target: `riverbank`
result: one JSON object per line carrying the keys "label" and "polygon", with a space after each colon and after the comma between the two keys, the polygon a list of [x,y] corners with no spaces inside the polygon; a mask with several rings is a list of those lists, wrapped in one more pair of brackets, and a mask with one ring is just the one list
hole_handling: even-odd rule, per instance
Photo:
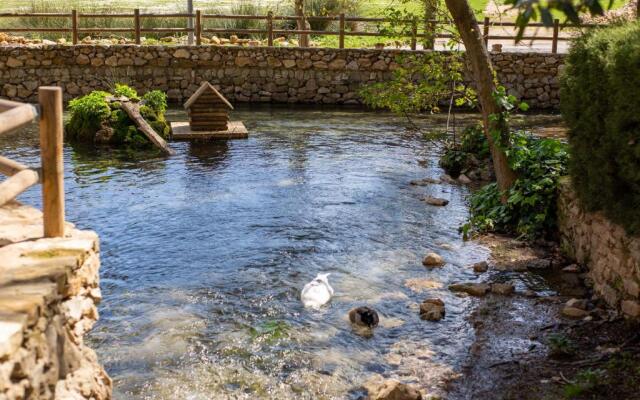
{"label": "riverbank", "polygon": [[[594,298],[581,270],[559,257],[555,245],[533,246],[506,237],[486,236],[480,240],[491,248],[492,279],[499,281],[509,279],[515,282],[518,289],[512,297],[488,296],[481,300],[469,320],[475,331],[475,339],[459,378],[453,382],[448,395],[448,399],[470,399],[481,398],[504,399],[637,399],[637,388],[640,381],[640,339],[638,323],[628,321],[611,311]],[[575,310],[567,311],[567,302],[584,303],[587,311],[578,318],[567,316]]]}

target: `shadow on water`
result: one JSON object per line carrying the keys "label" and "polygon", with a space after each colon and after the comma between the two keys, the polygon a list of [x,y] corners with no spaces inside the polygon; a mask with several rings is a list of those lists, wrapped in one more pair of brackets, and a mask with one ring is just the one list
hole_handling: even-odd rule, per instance
{"label": "shadow on water", "polygon": [[[408,186],[410,179],[439,176],[436,147],[400,127],[404,121],[390,114],[360,110],[240,106],[231,119],[242,119],[250,130],[251,138],[223,143],[170,143],[178,154],[171,158],[101,148],[65,147],[65,167],[68,219],[100,234],[102,252],[100,321],[88,337],[115,382],[115,398],[184,399],[263,398],[357,398],[361,383],[374,373],[417,383],[436,394],[463,359],[473,335],[466,319],[473,301],[455,296],[445,289],[450,282],[478,279],[466,266],[487,256],[484,248],[461,240],[456,229],[467,218],[466,188],[448,185]],[[329,306],[319,311],[305,310],[299,302],[299,289],[319,272],[330,272],[336,294]],[[29,129],[0,140],[3,155],[38,165],[37,131]],[[352,333],[346,316],[349,309],[368,303],[381,313],[381,324],[370,339]],[[437,324],[419,320],[417,306],[426,297],[441,297],[447,305],[447,317]],[[448,263],[443,268],[425,271],[420,258],[428,251],[438,251]],[[430,207],[420,200],[428,193],[451,201],[446,208]],[[30,189],[21,199],[38,207],[39,191]],[[170,110],[169,120],[185,119],[183,110]],[[432,128],[445,120],[424,118],[419,122]],[[422,279],[433,283],[422,288],[408,284]],[[419,166],[418,159],[429,161]]]}

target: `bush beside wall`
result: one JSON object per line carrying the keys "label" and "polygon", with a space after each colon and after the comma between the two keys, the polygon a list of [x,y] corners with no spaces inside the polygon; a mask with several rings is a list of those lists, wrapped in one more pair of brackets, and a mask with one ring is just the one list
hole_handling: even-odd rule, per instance
{"label": "bush beside wall", "polygon": [[567,59],[565,71],[561,80],[561,111],[570,128],[569,137],[571,148],[570,172],[579,198],[588,211],[603,211],[608,218],[624,227],[629,235],[640,235],[640,23],[635,22],[617,26],[595,30],[576,41]]}

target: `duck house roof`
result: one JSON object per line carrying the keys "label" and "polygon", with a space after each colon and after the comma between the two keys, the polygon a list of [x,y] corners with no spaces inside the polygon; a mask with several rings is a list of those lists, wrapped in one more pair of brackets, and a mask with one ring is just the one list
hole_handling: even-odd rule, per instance
{"label": "duck house roof", "polygon": [[187,109],[191,107],[199,97],[208,91],[212,92],[231,110],[235,109],[233,107],[225,97],[213,86],[209,82],[205,81],[199,88],[187,101],[184,105],[184,108]]}

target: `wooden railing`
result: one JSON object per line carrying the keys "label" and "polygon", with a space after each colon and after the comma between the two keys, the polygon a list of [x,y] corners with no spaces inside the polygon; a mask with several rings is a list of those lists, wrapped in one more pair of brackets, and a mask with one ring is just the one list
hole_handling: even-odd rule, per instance
{"label": "wooden railing", "polygon": [[39,116],[40,124],[41,167],[37,169],[31,168],[23,164],[4,157],[0,156],[0,173],[9,177],[0,184],[0,207],[11,201],[30,187],[38,183],[42,183],[43,207],[43,224],[45,237],[63,237],[65,224],[64,211],[63,161],[62,149],[63,145],[63,119],[62,90],[58,87],[39,87],[39,107],[28,104],[9,101],[0,99],[0,134],[7,133],[31,123]]}
{"label": "wooden railing", "polygon": [[[360,22],[381,24],[395,22],[384,18],[348,17],[343,14],[336,16],[276,16],[270,12],[265,16],[245,15],[205,14],[198,10],[193,13],[142,13],[137,9],[132,13],[105,14],[93,13],[80,13],[74,10],[69,13],[0,13],[0,22],[4,18],[70,18],[69,28],[36,28],[22,27],[0,28],[0,32],[51,33],[57,32],[71,34],[73,44],[78,44],[80,35],[96,33],[103,34],[123,33],[132,35],[136,44],[141,44],[142,34],[187,34],[195,36],[195,45],[201,45],[204,34],[220,34],[261,35],[266,36],[268,46],[273,46],[275,35],[301,35],[338,36],[338,48],[345,48],[345,36],[389,36],[386,32],[355,31],[345,29],[348,22]],[[453,37],[440,28],[451,26],[439,21],[399,21],[406,26],[405,33],[391,36],[410,39],[410,48],[416,51],[418,39],[444,39]],[[560,35],[561,28],[585,28],[598,26],[594,24],[572,25],[562,25],[555,19],[551,36],[527,35],[521,39],[531,41],[552,41],[552,52],[557,52],[559,42],[571,39]],[[319,21],[338,22],[338,30],[316,30],[278,29],[274,27],[274,21],[296,21],[301,23],[297,26],[305,26],[305,21]],[[206,20],[251,20],[264,21],[265,29],[205,28]],[[515,32],[516,24],[512,22],[492,21],[489,17],[478,23],[483,27],[485,40],[515,40],[515,34],[493,35],[490,31],[490,27],[511,27]],[[155,18],[183,18],[194,23],[185,24],[193,28],[144,28],[144,20]],[[131,19],[132,24],[128,27],[81,27],[80,21],[84,18]],[[419,32],[418,26],[429,26],[434,32]],[[538,22],[527,25],[532,28],[546,27]]]}

